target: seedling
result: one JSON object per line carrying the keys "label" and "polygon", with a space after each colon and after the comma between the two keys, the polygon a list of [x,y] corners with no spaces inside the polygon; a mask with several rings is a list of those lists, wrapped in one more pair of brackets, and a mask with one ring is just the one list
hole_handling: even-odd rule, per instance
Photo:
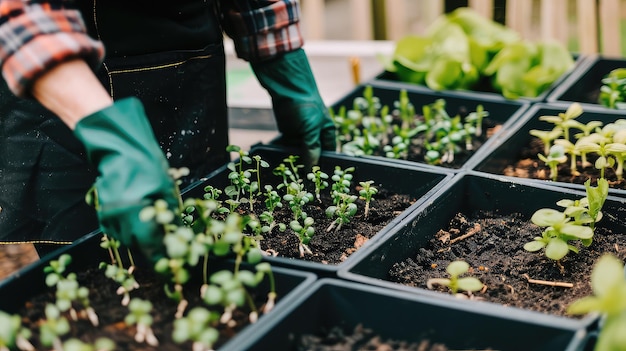
{"label": "seedling", "polygon": [[563,131],[560,127],[555,127],[550,131],[546,131],[538,130],[534,129],[529,131],[530,135],[534,136],[540,139],[544,146],[544,154],[549,154],[553,141],[563,135]]}
{"label": "seedling", "polygon": [[357,212],[357,206],[354,202],[357,200],[358,196],[341,193],[337,193],[337,195],[340,200],[336,205],[330,206],[325,210],[325,212],[328,218],[332,218],[336,217],[336,219],[327,227],[326,231],[329,232],[335,228],[336,231],[340,230],[343,224],[351,223],[350,222],[352,218]]}
{"label": "seedling", "polygon": [[329,184],[327,180],[330,177],[325,172],[321,171],[321,167],[317,166],[313,166],[311,172],[307,174],[307,179],[313,182],[315,189],[314,191],[316,199],[321,203],[322,202],[321,197],[321,191],[327,188]]}
{"label": "seedling", "polygon": [[604,317],[600,324],[600,332],[594,350],[597,351],[610,351],[623,350],[626,346],[626,337],[624,333],[626,329],[626,281],[624,277],[624,265],[620,260],[611,254],[604,254],[596,263],[591,275],[591,285],[594,295],[581,298],[573,303],[568,308],[568,313],[576,315],[587,314],[593,312],[601,313]]}
{"label": "seedling", "polygon": [[16,348],[23,351],[31,351],[35,349],[28,339],[31,337],[31,333],[29,329],[25,328],[21,325],[21,317],[18,315],[11,315],[0,310],[0,351],[8,351]]}
{"label": "seedling", "polygon": [[173,340],[178,343],[183,343],[189,340],[193,342],[192,350],[197,351],[211,351],[213,346],[217,341],[219,337],[219,333],[215,328],[211,327],[212,323],[218,318],[212,313],[204,307],[194,307],[184,318],[180,318],[174,321],[174,330],[172,334]]}
{"label": "seedling", "polygon": [[569,132],[570,128],[578,126],[575,119],[582,115],[583,111],[582,106],[578,103],[572,103],[567,109],[564,113],[560,113],[556,116],[543,116],[539,117],[539,120],[548,122],[554,124],[556,128],[560,128],[563,132],[563,136],[566,140],[570,140],[570,134]]}
{"label": "seedling", "polygon": [[625,101],[626,97],[626,68],[616,68],[609,72],[601,81],[602,85],[600,89],[600,93],[598,101],[601,105],[614,109],[626,109],[626,105]]}
{"label": "seedling", "polygon": [[447,286],[452,294],[455,295],[459,290],[464,291],[473,292],[481,290],[483,287],[483,283],[475,277],[462,277],[460,276],[468,272],[470,267],[468,263],[464,261],[453,261],[447,266],[446,271],[449,275],[449,278],[432,278],[427,280],[427,288],[432,289],[434,285],[440,285]]}
{"label": "seedling", "polygon": [[553,145],[550,149],[547,157],[542,154],[538,154],[538,158],[544,162],[549,166],[550,170],[550,178],[554,181],[556,181],[558,177],[558,165],[562,163],[567,162],[567,158],[564,147],[560,145]]}
{"label": "seedling", "polygon": [[70,325],[67,319],[61,315],[61,311],[53,304],[48,303],[45,307],[45,320],[40,325],[39,329],[40,335],[39,335],[41,344],[47,347],[53,347],[57,350],[63,350],[62,345],[61,337],[67,334],[70,330]]}
{"label": "seedling", "polygon": [[135,341],[139,343],[145,343],[152,346],[158,346],[159,343],[151,327],[153,319],[150,313],[152,310],[152,303],[148,300],[144,300],[137,298],[133,298],[128,305],[129,310],[129,314],[125,317],[124,321],[128,326],[136,325]]}
{"label": "seedling", "polygon": [[71,338],[63,342],[62,350],[65,351],[112,351],[116,349],[116,345],[111,339],[105,338],[99,338],[95,341],[93,345],[82,341],[75,338]]}
{"label": "seedling", "polygon": [[371,180],[370,181],[360,182],[361,188],[359,191],[360,198],[365,201],[364,216],[366,219],[369,214],[370,204],[372,199],[374,195],[378,193],[378,189],[371,185],[375,182]]}

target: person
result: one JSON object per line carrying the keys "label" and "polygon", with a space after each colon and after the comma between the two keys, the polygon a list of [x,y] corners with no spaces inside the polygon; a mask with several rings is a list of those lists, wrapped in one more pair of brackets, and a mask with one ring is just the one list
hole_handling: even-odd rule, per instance
{"label": "person", "polygon": [[[224,33],[232,38],[238,57],[248,61],[259,81],[271,97],[282,144],[301,148],[306,163],[315,164],[323,149],[334,150],[334,126],[320,95],[303,48],[303,41],[299,28],[299,0],[131,0],[84,1],[58,0],[0,0],[0,62],[4,79],[0,92],[0,242],[33,242],[41,256],[61,244],[67,244],[98,228],[129,246],[138,246],[147,258],[156,259],[164,252],[158,228],[139,221],[138,211],[158,198],[165,199],[172,209],[179,204],[168,168],[188,167],[191,173],[182,180],[185,187],[229,160],[225,76]],[[85,203],[85,195],[93,185],[97,191],[98,210]]]}

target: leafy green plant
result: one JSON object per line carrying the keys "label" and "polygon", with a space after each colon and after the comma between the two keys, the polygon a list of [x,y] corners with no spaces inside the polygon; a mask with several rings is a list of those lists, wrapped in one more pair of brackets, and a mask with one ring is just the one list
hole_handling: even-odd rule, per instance
{"label": "leafy green plant", "polygon": [[358,196],[341,193],[337,193],[337,198],[340,199],[336,205],[329,206],[325,211],[327,217],[332,218],[337,218],[327,227],[326,231],[336,230],[340,230],[342,225],[345,224],[350,223],[351,218],[356,214],[357,210],[357,206],[354,202],[357,200]]}
{"label": "leafy green plant", "polygon": [[593,290],[593,296],[584,297],[572,303],[568,308],[568,313],[577,315],[581,314],[585,314],[593,312],[600,313],[604,316],[600,324],[600,332],[594,350],[597,351],[614,351],[623,350],[626,346],[626,335],[623,333],[626,328],[626,280],[624,276],[624,265],[620,260],[611,254],[605,254],[596,262],[591,275],[591,286]]}
{"label": "leafy green plant", "polygon": [[464,274],[468,272],[470,267],[468,263],[464,261],[453,261],[447,266],[446,271],[449,274],[449,278],[432,278],[427,280],[427,288],[432,289],[434,285],[442,285],[448,287],[452,294],[457,294],[458,290],[472,292],[481,290],[483,287],[483,283],[475,277],[460,277]]}
{"label": "leafy green plant", "polygon": [[575,201],[565,199],[558,202],[559,206],[565,207],[564,211],[546,208],[537,210],[530,219],[533,223],[544,228],[541,237],[535,237],[533,241],[526,243],[523,248],[528,251],[533,252],[545,249],[545,256],[558,262],[571,251],[578,253],[578,248],[569,242],[581,240],[584,246],[590,246],[594,233],[595,223],[602,218],[601,209],[608,195],[608,181],[601,179],[597,187],[591,187],[589,181],[585,184],[587,189],[587,196],[582,199]]}
{"label": "leafy green plant", "polygon": [[574,66],[574,60],[565,46],[560,43],[551,41],[531,42],[522,40],[518,32],[486,18],[469,8],[460,8],[436,19],[423,36],[409,35],[397,41],[393,55],[388,58],[382,58],[385,70],[392,73],[401,81],[427,86],[434,90],[463,90],[480,89],[479,83],[483,81],[492,82],[488,90],[501,93],[505,97],[513,99],[520,97],[535,97],[542,93],[562,75]]}
{"label": "leafy green plant", "polygon": [[3,311],[0,311],[0,351],[8,351],[16,348],[20,350],[34,350],[34,346],[28,340],[32,334],[29,330],[23,327],[21,323],[21,317],[18,315],[11,315]]}
{"label": "leafy green plant", "polygon": [[48,303],[45,307],[45,320],[40,324],[39,331],[41,344],[47,347],[53,347],[57,350],[63,350],[61,337],[65,335],[69,332],[71,327],[69,321],[61,313],[61,312],[56,305]]}
{"label": "leafy green plant", "polygon": [[375,182],[370,180],[370,181],[359,182],[361,188],[359,191],[359,197],[365,201],[364,217],[367,218],[369,213],[370,204],[374,195],[378,193],[378,189],[371,185]]}
{"label": "leafy green plant", "polygon": [[150,313],[153,307],[151,302],[148,300],[143,300],[139,298],[133,298],[128,305],[129,313],[124,319],[125,323],[130,326],[136,326],[135,340],[139,343],[145,343],[152,346],[158,346],[159,342],[151,328],[153,322],[153,318]]}
{"label": "leafy green plant", "polygon": [[[409,101],[408,92],[402,88],[399,93],[398,100],[394,102],[393,109],[389,114],[387,106],[380,107],[378,100],[370,97],[355,97],[354,110],[347,111],[359,116],[358,118],[339,118],[335,120],[338,134],[346,133],[340,137],[340,151],[355,156],[372,155],[398,159],[420,160],[421,156],[427,163],[446,165],[453,163],[457,154],[461,152],[468,153],[474,150],[474,143],[483,133],[484,118],[490,114],[480,105],[476,106],[476,111],[470,112],[464,117],[459,114],[451,116],[446,110],[446,100],[438,99],[432,103],[422,106],[422,116],[416,114],[415,106]],[[372,86],[366,86],[363,91],[364,96],[373,95]],[[349,123],[348,127],[338,123]],[[376,104],[373,109],[370,103]]]}
{"label": "leafy green plant", "polygon": [[538,158],[544,162],[549,166],[550,170],[550,178],[554,181],[556,181],[558,177],[558,165],[567,161],[567,155],[565,154],[565,150],[563,146],[559,145],[553,145],[550,149],[547,157],[542,154],[538,154]]}
{"label": "leafy green plant", "polygon": [[602,85],[600,89],[600,94],[598,98],[598,103],[609,108],[616,109],[626,109],[626,68],[617,68],[610,71],[601,81]]}
{"label": "leafy green plant", "polygon": [[322,171],[320,167],[316,165],[312,167],[312,171],[307,174],[307,179],[313,182],[315,190],[314,191],[316,199],[321,203],[321,191],[328,187],[328,183],[327,179],[329,178],[328,174]]}

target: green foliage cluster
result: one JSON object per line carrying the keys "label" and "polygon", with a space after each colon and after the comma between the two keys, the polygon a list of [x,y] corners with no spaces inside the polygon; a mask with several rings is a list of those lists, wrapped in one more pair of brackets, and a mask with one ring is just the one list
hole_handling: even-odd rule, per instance
{"label": "green foliage cluster", "polygon": [[600,94],[598,98],[598,103],[609,108],[622,110],[626,108],[626,68],[617,68],[610,71],[601,81],[602,85],[600,89]]}
{"label": "green foliage cluster", "polygon": [[572,103],[566,111],[554,116],[540,116],[539,119],[553,125],[552,130],[541,130],[533,129],[528,132],[539,139],[544,143],[544,153],[537,156],[550,167],[550,176],[552,180],[558,179],[559,165],[565,163],[569,160],[571,175],[575,176],[579,175],[579,163],[584,168],[592,165],[588,160],[591,155],[595,157],[594,167],[600,171],[600,177],[605,179],[605,171],[612,168],[618,181],[623,179],[624,167],[626,160],[626,119],[618,119],[611,123],[604,124],[600,121],[591,121],[585,124],[576,119],[583,114],[583,109],[579,103]]}
{"label": "green foliage cluster", "polygon": [[551,41],[531,42],[523,40],[517,32],[494,21],[487,19],[469,8],[460,8],[452,12],[441,16],[428,29],[425,35],[408,35],[397,41],[395,51],[392,57],[383,59],[387,71],[392,72],[402,81],[423,85],[435,90],[472,90],[484,81],[490,82],[492,90],[501,93],[505,98],[536,97],[543,92],[563,74],[573,67],[574,61],[566,47],[559,43]]}
{"label": "green foliage cluster", "polygon": [[541,237],[535,237],[533,241],[526,243],[523,248],[528,251],[533,252],[545,249],[545,256],[556,261],[560,260],[571,251],[576,253],[580,252],[577,246],[570,244],[571,241],[580,241],[586,247],[591,245],[594,233],[595,225],[602,217],[601,209],[608,195],[608,182],[604,179],[599,179],[597,187],[591,187],[589,179],[585,184],[587,191],[587,196],[579,200],[563,199],[556,204],[563,207],[563,211],[547,208],[537,210],[531,218],[532,223],[544,228]]}
{"label": "green foliage cluster", "polygon": [[373,86],[364,86],[363,96],[355,98],[352,109],[347,109],[343,106],[337,111],[330,111],[336,127],[338,151],[354,156],[373,155],[383,155],[388,158],[401,159],[409,159],[410,146],[416,147],[426,163],[444,165],[452,163],[459,153],[473,151],[473,142],[483,134],[483,120],[490,114],[480,105],[476,105],[476,110],[463,117],[459,114],[453,115],[447,113],[445,99],[439,99],[432,103],[422,106],[421,116],[416,115],[415,107],[409,100],[407,90],[401,90],[398,99],[392,108],[382,105],[379,98],[374,95]]}
{"label": "green foliage cluster", "polygon": [[623,330],[626,330],[626,279],[624,273],[624,264],[616,257],[611,254],[604,254],[596,263],[593,269],[591,277],[591,284],[593,291],[593,296],[588,296],[580,299],[571,304],[568,308],[568,312],[572,314],[585,314],[593,312],[600,313],[604,316],[600,324],[600,332],[594,350],[597,351],[615,351],[624,350],[626,343],[626,335]]}

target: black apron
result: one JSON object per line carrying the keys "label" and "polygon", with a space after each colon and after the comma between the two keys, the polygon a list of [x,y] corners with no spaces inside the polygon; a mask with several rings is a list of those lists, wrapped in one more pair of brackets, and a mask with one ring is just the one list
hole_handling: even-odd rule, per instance
{"label": "black apron", "polygon": [[[95,210],[86,204],[84,197],[98,173],[87,162],[83,146],[59,119],[35,101],[16,98],[3,83],[0,92],[0,243],[23,242],[66,244],[98,228]],[[228,161],[229,156],[225,149],[228,144],[228,133],[225,80],[225,57],[217,17],[209,18],[214,33],[210,36],[195,36],[207,40],[197,49],[189,49],[194,43],[186,42],[182,50],[156,51],[149,44],[146,48],[147,54],[127,56],[122,52],[107,58],[96,75],[115,100],[130,96],[138,97],[142,101],[158,141],[172,167],[188,167],[192,173],[184,181],[183,187],[201,178]],[[106,34],[100,22],[102,38],[107,48]],[[114,26],[110,33],[119,32],[121,26]],[[177,34],[169,28],[170,35]]]}

